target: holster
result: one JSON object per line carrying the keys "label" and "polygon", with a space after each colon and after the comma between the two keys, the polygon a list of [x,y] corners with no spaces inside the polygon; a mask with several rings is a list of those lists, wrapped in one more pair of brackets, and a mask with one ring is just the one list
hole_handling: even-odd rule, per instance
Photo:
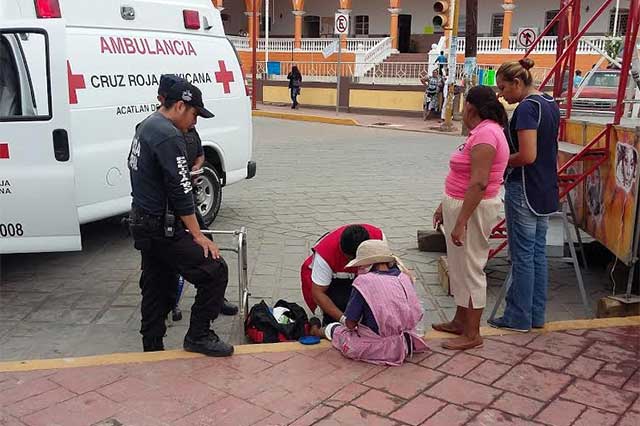
{"label": "holster", "polygon": [[149,215],[141,210],[133,208],[129,217],[129,226],[130,232],[134,240],[134,247],[138,250],[145,250],[149,249],[154,238],[162,237],[164,228],[164,220],[162,216]]}

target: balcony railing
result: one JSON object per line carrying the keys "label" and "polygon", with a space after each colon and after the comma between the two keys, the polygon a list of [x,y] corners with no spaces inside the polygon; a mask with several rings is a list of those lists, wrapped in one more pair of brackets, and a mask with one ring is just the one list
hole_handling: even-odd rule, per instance
{"label": "balcony railing", "polygon": [[[358,83],[371,84],[421,85],[420,79],[430,76],[430,65],[425,62],[385,62],[381,63],[361,62],[347,62],[342,64],[341,76],[351,78]],[[294,62],[286,61],[280,62],[280,68],[279,73],[266,76],[267,69],[265,61],[260,61],[257,68],[258,74],[271,80],[285,80],[293,65],[297,65],[303,76],[303,82],[335,82],[338,71],[338,65],[334,62]],[[546,68],[534,68],[534,82],[539,84],[550,69]],[[456,80],[461,81],[464,76],[464,64],[458,64],[456,68]],[[496,69],[495,65],[478,65],[478,70]]]}
{"label": "balcony railing", "polygon": [[[501,47],[502,41],[502,37],[479,37],[477,40],[478,46],[477,53],[502,53]],[[597,51],[592,48],[587,42],[588,41],[598,48],[604,50],[606,39],[605,37],[587,36],[582,38],[578,45],[577,54],[597,54]],[[557,48],[557,37],[553,36],[547,36],[542,38],[533,53],[543,54],[548,53],[555,53]],[[509,38],[509,51],[521,53],[526,49],[519,47],[515,35]],[[465,47],[465,38],[459,38],[457,44],[457,53],[464,53]]]}
{"label": "balcony railing", "polygon": [[[348,38],[346,46],[346,52],[367,52],[385,39],[383,38]],[[299,51],[308,52],[320,52],[336,41],[336,38],[302,38]],[[269,51],[279,52],[289,52],[294,50],[295,39],[291,38],[269,38]],[[238,50],[250,50],[250,45],[248,37],[229,36],[228,38]],[[266,39],[260,38],[258,41],[258,50],[262,51],[266,50]]]}
{"label": "balcony railing", "polygon": [[[380,44],[386,38],[348,38],[347,42],[346,51],[356,53],[369,51]],[[300,52],[320,52],[337,39],[334,38],[303,38],[301,42]],[[480,37],[477,39],[478,45],[478,53],[506,53],[501,49],[502,37]],[[578,43],[577,54],[594,54],[598,53],[587,42],[591,43],[598,48],[604,50],[606,37],[586,36]],[[284,51],[288,52],[294,50],[294,38],[269,38],[269,51]],[[551,54],[556,52],[557,40],[555,36],[543,37],[533,53],[544,54]],[[228,36],[238,50],[250,50],[248,37]],[[526,50],[519,47],[515,36],[511,36],[509,42],[509,53],[520,53]],[[465,38],[459,38],[457,44],[457,53],[464,53],[465,45]],[[266,40],[262,37],[258,42],[258,50],[264,51],[266,47]]]}

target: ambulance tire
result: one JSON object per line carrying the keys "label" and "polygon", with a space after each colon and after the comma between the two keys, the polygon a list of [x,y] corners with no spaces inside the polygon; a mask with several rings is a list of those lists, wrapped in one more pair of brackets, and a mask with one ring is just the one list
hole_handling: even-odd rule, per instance
{"label": "ambulance tire", "polygon": [[201,210],[205,224],[209,226],[213,223],[220,209],[222,198],[222,185],[217,171],[209,162],[205,162],[203,166],[204,173],[197,180],[201,182],[201,188],[198,190],[202,191],[199,199],[203,201],[206,206],[205,212]]}

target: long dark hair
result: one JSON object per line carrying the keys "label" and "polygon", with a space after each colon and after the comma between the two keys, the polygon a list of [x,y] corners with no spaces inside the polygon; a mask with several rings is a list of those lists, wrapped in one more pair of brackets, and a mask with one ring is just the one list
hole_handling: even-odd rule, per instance
{"label": "long dark hair", "polygon": [[297,66],[295,65],[294,65],[291,70],[291,74],[293,78],[301,78],[301,74]]}
{"label": "long dark hair", "polygon": [[492,120],[504,127],[508,127],[508,117],[505,109],[503,105],[499,100],[494,90],[488,86],[475,86],[470,89],[465,100],[477,109],[479,115],[483,120],[487,119]]}

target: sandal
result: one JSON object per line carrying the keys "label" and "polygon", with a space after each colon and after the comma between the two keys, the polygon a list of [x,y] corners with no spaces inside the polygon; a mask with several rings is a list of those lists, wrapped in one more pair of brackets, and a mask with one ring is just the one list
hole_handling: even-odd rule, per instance
{"label": "sandal", "polygon": [[432,324],[432,328],[437,331],[443,332],[456,335],[460,335],[464,334],[462,329],[457,329],[451,326],[451,322],[446,323]]}
{"label": "sandal", "polygon": [[459,350],[478,349],[483,347],[483,339],[473,341],[469,341],[465,343],[455,343],[451,341],[447,342],[443,342],[441,346],[446,349],[451,350]]}

